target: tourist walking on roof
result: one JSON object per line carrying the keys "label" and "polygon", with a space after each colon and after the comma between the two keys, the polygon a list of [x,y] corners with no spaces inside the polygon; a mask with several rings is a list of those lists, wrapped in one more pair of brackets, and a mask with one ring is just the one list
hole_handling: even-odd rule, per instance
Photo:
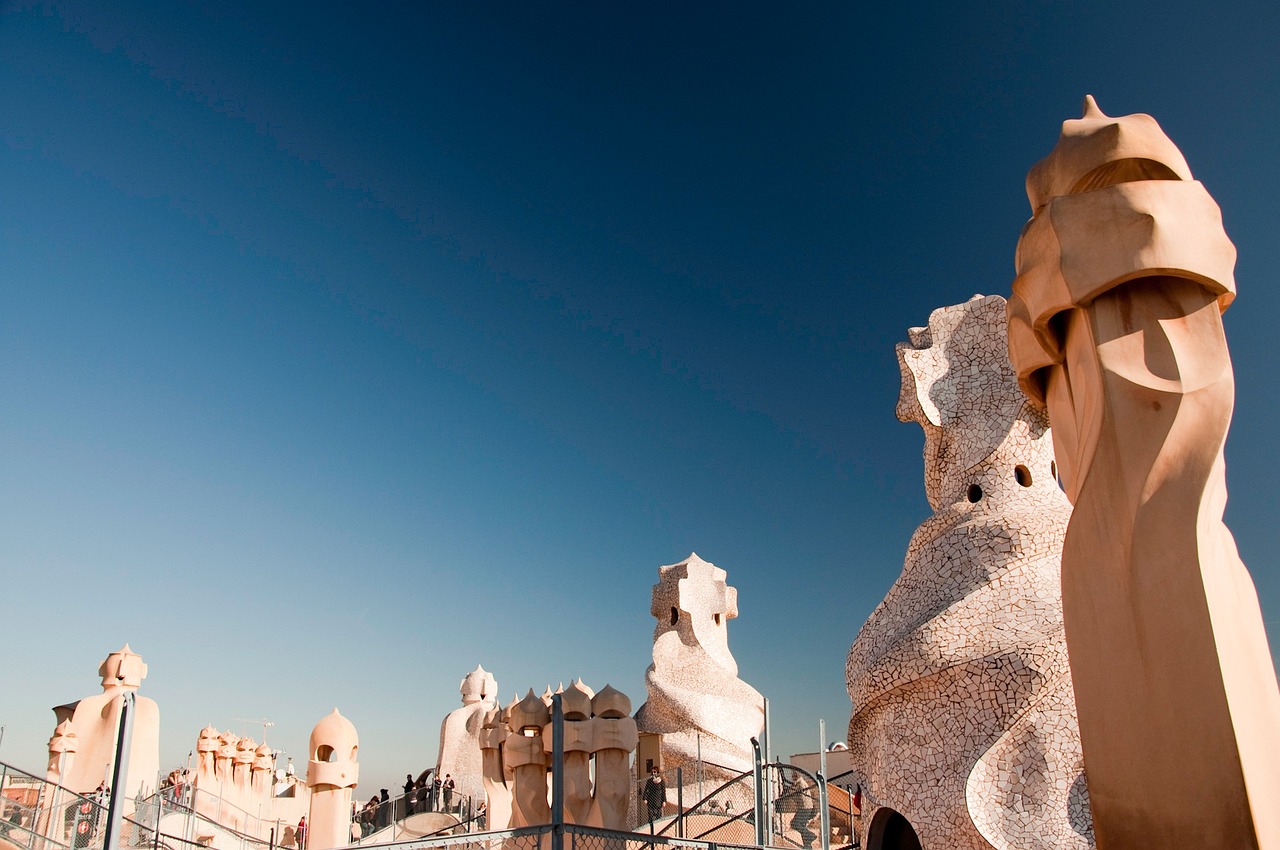
{"label": "tourist walking on roof", "polygon": [[452,812],[452,802],[455,785],[455,783],[450,774],[446,773],[442,786],[442,810],[448,812]]}
{"label": "tourist walking on roof", "polygon": [[649,778],[643,788],[642,795],[647,807],[648,818],[650,822],[656,821],[662,814],[666,792],[662,777],[658,769],[653,767]]}
{"label": "tourist walking on roof", "polygon": [[411,774],[406,774],[406,781],[403,786],[403,793],[402,800],[399,806],[400,813],[399,818],[403,818],[413,813],[414,809],[413,807],[415,799],[414,791],[415,787],[415,782]]}
{"label": "tourist walking on roof", "polygon": [[305,850],[305,844],[307,829],[306,819],[304,814],[300,819],[298,824],[295,829],[295,842],[298,850]]}

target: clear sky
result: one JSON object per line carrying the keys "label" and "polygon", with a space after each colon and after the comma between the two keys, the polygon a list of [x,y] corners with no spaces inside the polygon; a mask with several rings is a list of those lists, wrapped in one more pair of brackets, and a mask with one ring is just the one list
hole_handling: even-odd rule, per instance
{"label": "clear sky", "polygon": [[163,764],[179,764],[205,723],[260,737],[255,719],[274,721],[268,740],[303,761],[309,728],[335,705],[360,729],[364,793],[434,763],[440,719],[458,703],[457,681],[478,663],[495,673],[504,697],[575,677],[624,689],[639,706],[653,638],[648,596],[659,567],[695,552],[727,570],[741,607],[729,637],[743,677],[772,700],[777,753],[816,749],[819,717],[837,740],[848,721],[843,658],[862,621],[897,576],[910,532],[925,516],[919,428],[894,419],[899,380],[893,346],[934,309],[982,293],[1008,294],[1016,236],[1029,213],[1022,180],[1090,92],[1109,114],[1153,113],[1219,202],[1238,252],[1239,298],[1226,320],[1237,373],[1237,414],[1228,446],[1229,522],[1255,579],[1274,641],[1280,634],[1275,318],[1280,312],[1280,11],[1276,4],[1108,3],[1064,4],[433,3],[429,4],[8,4],[0,18],[0,602],[8,676],[0,690],[1,760],[41,769],[56,705],[97,691],[96,664],[127,640],[151,666],[142,692],[161,703]]}

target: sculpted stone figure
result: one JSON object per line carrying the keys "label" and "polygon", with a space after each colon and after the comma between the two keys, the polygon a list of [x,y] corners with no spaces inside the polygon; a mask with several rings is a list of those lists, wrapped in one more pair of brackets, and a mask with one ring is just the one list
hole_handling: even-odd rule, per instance
{"label": "sculpted stone figure", "polygon": [[632,705],[628,696],[607,685],[591,699],[593,738],[596,759],[594,799],[588,823],[605,829],[624,830],[628,828],[627,821],[631,787],[630,758],[638,743],[637,723],[630,715]]}
{"label": "sculpted stone figure", "polygon": [[199,731],[194,752],[196,756],[191,804],[197,813],[222,826],[266,839],[272,828],[279,828],[280,822],[295,823],[301,815],[308,815],[310,792],[304,784],[294,785],[291,776],[288,785],[277,788],[274,781],[276,767],[273,751],[265,742],[257,746],[252,739],[207,726]]}
{"label": "sculpted stone figure", "polygon": [[879,847],[884,835],[915,831],[922,847],[1089,849],[1092,838],[1063,628],[1059,580],[1061,544],[1072,508],[1057,485],[1047,418],[1021,392],[1007,358],[1005,299],[976,296],[966,303],[933,311],[927,327],[909,330],[910,341],[896,347],[903,382],[896,415],[924,428],[925,490],[934,514],[918,527],[910,541],[901,575],[863,626],[849,652],[845,677],[853,706],[848,743],[864,790],[864,846]]}
{"label": "sculpted stone figure", "polygon": [[508,707],[508,734],[503,744],[503,758],[505,765],[513,771],[511,828],[550,823],[550,814],[546,768],[548,761],[544,754],[543,729],[550,723],[550,711],[544,702],[530,689],[526,697]]}
{"label": "sculpted stone figure", "polygon": [[1075,507],[1063,552],[1062,577],[1066,631],[1098,847],[1280,847],[1280,697],[1254,586],[1222,518],[1226,497],[1223,451],[1233,404],[1233,375],[1220,314],[1234,298],[1234,247],[1223,230],[1219,209],[1155,121],[1147,115],[1105,116],[1090,97],[1081,119],[1065,121],[1056,148],[1027,175],[1027,191],[1033,214],[1019,241],[1010,313],[1010,357],[1029,396],[1048,407],[1063,484]]}
{"label": "sculpted stone figure", "polygon": [[[564,718],[564,818],[567,823],[621,830],[627,829],[628,802],[632,785],[630,758],[638,742],[635,721],[630,717],[631,701],[608,684],[596,695],[580,678],[558,691]],[[550,823],[548,767],[553,763],[553,709],[531,689],[523,700],[513,700],[504,711],[492,710],[485,717],[479,740],[488,805],[488,828],[494,830]]]}
{"label": "sculpted stone figure", "polygon": [[237,740],[235,753],[233,759],[233,780],[238,792],[239,799],[247,799],[249,790],[251,786],[251,770],[256,754],[257,743],[251,738],[244,737]]}
{"label": "sculpted stone figure", "polygon": [[265,744],[257,745],[251,738],[238,736],[232,732],[221,732],[210,724],[199,731],[195,749],[196,759],[192,780],[195,790],[193,806],[198,813],[220,824],[241,831],[261,831],[261,819],[254,815],[260,811],[267,822],[272,820],[267,816],[275,802],[273,787],[274,762],[271,748]]}
{"label": "sculpted stone figure", "polygon": [[485,714],[478,743],[481,751],[484,793],[487,803],[487,828],[491,830],[507,829],[511,824],[512,802],[511,779],[503,761],[502,746],[508,735],[507,710],[494,707]]}
{"label": "sculpted stone figure", "polygon": [[77,746],[76,735],[70,721],[64,720],[56,726],[53,734],[48,744],[49,759],[47,768],[46,779],[55,784],[62,784],[64,774],[69,775],[72,771]]}
{"label": "sculpted stone figure", "polygon": [[[46,779],[56,785],[64,784],[63,777],[71,775],[78,747],[76,734],[69,720],[64,720],[57,725],[48,744],[48,759]],[[69,827],[64,818],[57,815],[61,808],[61,792],[55,792],[51,808],[43,814],[34,826],[43,834],[58,845],[66,846]]]}
{"label": "sculpted stone figure", "polygon": [[147,674],[147,664],[126,644],[122,649],[109,654],[99,667],[102,689],[101,693],[53,709],[59,726],[69,720],[76,739],[74,760],[62,768],[62,784],[77,793],[88,794],[94,791],[108,774],[108,769],[114,762],[118,724],[124,693],[132,691],[135,695],[132,741],[124,790],[127,799],[126,810],[131,812],[134,800],[154,790],[159,769],[159,712],[155,702],[136,693]]}
{"label": "sculpted stone figure", "polygon": [[[561,692],[562,706],[564,717],[564,768],[565,818],[568,823],[587,825],[592,803],[591,760],[593,753],[592,692],[578,679]],[[549,754],[553,743],[550,735],[544,735],[544,746]]]}
{"label": "sculpted stone figure", "polygon": [[252,766],[251,792],[254,797],[261,798],[269,796],[272,788],[274,765],[274,755],[272,750],[264,741],[255,751]]}
{"label": "sculpted stone figure", "polygon": [[681,563],[659,567],[659,582],[653,587],[651,612],[657,620],[654,638],[653,661],[646,673],[648,698],[635,715],[641,732],[662,734],[662,764],[667,771],[687,764],[686,776],[691,776],[700,745],[705,777],[712,781],[729,779],[752,769],[751,738],[759,735],[763,727],[763,698],[755,689],[738,678],[738,667],[727,643],[727,623],[738,615],[736,589],[726,584],[726,571],[692,554]]}
{"label": "sculpted stone figure", "polygon": [[479,666],[464,677],[459,686],[463,705],[449,714],[441,724],[439,755],[436,771],[438,777],[450,775],[455,783],[455,793],[459,799],[470,797],[479,800],[485,792],[482,775],[481,752],[479,744],[480,731],[487,713],[495,707],[497,698],[497,687],[495,677]]}
{"label": "sculpted stone figure", "polygon": [[350,840],[351,798],[359,777],[358,754],[358,735],[354,725],[335,709],[315,726],[310,736],[307,784],[311,791],[308,821],[307,850],[322,850],[347,846]]}
{"label": "sculpted stone figure", "polygon": [[230,785],[234,779],[234,764],[236,748],[240,737],[233,732],[227,731],[219,734],[218,742],[219,742],[216,758],[216,776],[219,781]]}
{"label": "sculpted stone figure", "polygon": [[216,774],[216,761],[220,746],[218,730],[209,724],[199,732],[196,749],[197,754],[196,771],[197,777],[208,782],[214,781]]}

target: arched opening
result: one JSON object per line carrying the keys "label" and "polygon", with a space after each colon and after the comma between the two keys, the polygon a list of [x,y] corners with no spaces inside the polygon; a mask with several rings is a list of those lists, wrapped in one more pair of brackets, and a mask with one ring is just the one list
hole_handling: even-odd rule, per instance
{"label": "arched opening", "polygon": [[1014,467],[1015,479],[1020,486],[1025,487],[1030,487],[1033,482],[1032,475],[1027,466],[1020,464]]}
{"label": "arched opening", "polygon": [[335,760],[335,752],[332,746],[325,744],[318,747],[315,754],[315,761],[328,763]]}
{"label": "arched opening", "polygon": [[1129,182],[1156,180],[1168,180],[1177,181],[1182,179],[1169,166],[1161,162],[1145,158],[1126,158],[1105,163],[1078,180],[1071,190],[1071,194],[1093,191]]}
{"label": "arched opening", "polygon": [[678,608],[672,606],[670,612],[670,625],[675,626],[678,622],[679,617],[679,613]]}
{"label": "arched opening", "polygon": [[887,808],[880,808],[874,816],[868,831],[867,850],[922,850],[918,836],[907,819],[897,812]]}

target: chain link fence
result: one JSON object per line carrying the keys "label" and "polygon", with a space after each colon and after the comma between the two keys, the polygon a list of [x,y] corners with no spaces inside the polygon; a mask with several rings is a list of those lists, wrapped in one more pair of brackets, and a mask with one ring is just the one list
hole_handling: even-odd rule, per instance
{"label": "chain link fence", "polygon": [[[658,816],[650,820],[642,781],[637,781],[633,813],[636,832],[616,832],[572,825],[535,827],[497,832],[475,832],[484,825],[477,817],[454,820],[465,806],[458,806],[449,828],[405,840],[387,841],[392,836],[370,835],[367,844],[411,850],[640,850],[662,845],[691,848],[757,847],[756,780],[752,772],[740,774],[697,798],[697,784],[673,773],[671,787],[664,788]],[[83,796],[0,763],[0,836],[22,850],[101,850],[105,839],[107,794]],[[120,848],[162,850],[270,850],[288,842],[282,830],[266,840],[209,820],[184,803],[162,793],[133,802],[132,813],[121,821]],[[786,764],[763,765],[761,788],[762,831],[765,845],[800,850],[821,848],[821,792],[815,778],[803,770]],[[851,797],[849,806],[832,805],[832,826],[846,835],[858,833]],[[402,806],[406,816],[413,816],[412,804]],[[838,798],[843,790],[832,788]]]}
{"label": "chain link fence", "polygon": [[[105,842],[109,795],[105,790],[85,796],[0,762],[0,837],[23,850],[101,850]],[[271,850],[272,842],[215,823],[161,793],[133,801],[132,813],[121,819],[119,848],[160,850]]]}
{"label": "chain link fence", "polygon": [[747,850],[755,847],[749,842],[744,844],[702,841],[666,836],[613,831],[573,825],[554,826],[546,825],[512,830],[447,837],[426,838],[379,846],[401,850],[653,850],[660,847],[681,848],[685,850]]}
{"label": "chain link fence", "polygon": [[[664,788],[660,798],[653,794],[649,779],[637,780],[635,799],[631,822],[635,831],[673,838],[688,838],[724,844],[754,845],[757,839],[756,818],[756,793],[754,772],[743,772],[717,784],[691,782],[687,772],[668,770],[662,774]],[[767,845],[790,848],[821,848],[821,817],[822,795],[815,777],[797,767],[776,763],[762,765],[761,796],[764,841]]]}

